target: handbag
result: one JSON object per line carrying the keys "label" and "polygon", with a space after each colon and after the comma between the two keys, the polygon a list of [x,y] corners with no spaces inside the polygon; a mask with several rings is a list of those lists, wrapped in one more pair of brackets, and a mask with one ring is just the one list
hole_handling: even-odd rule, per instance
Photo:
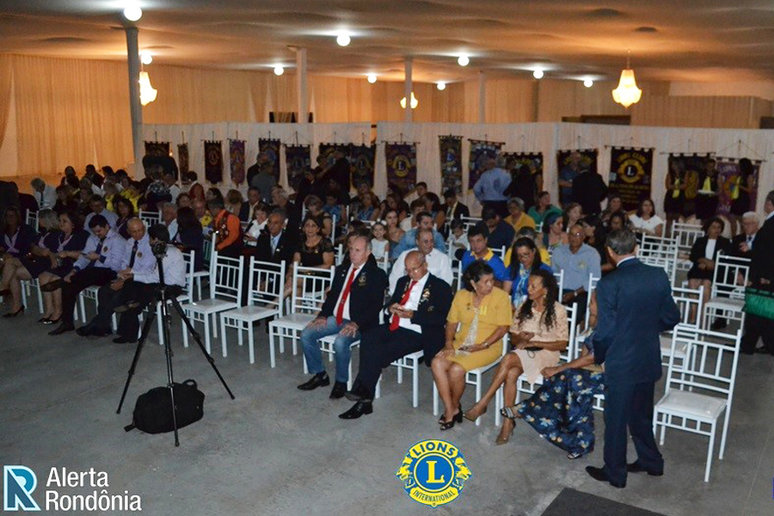
{"label": "handbag", "polygon": [[774,320],[774,292],[767,290],[752,288],[749,287],[745,289],[745,303],[743,309],[745,313],[768,319]]}
{"label": "handbag", "polygon": [[[132,423],[124,428],[127,432],[135,428],[151,434],[170,432],[174,430],[174,424],[172,416],[172,405],[169,386],[155,387],[138,397],[134,410]],[[182,383],[173,383],[175,418],[178,430],[179,429],[203,418],[203,403],[205,395],[198,389],[195,380],[189,379]]]}

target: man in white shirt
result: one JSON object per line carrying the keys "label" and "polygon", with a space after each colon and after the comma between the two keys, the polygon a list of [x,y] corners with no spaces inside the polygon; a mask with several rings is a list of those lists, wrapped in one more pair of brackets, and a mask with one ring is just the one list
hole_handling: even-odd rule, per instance
{"label": "man in white shirt", "polygon": [[40,178],[35,178],[30,182],[31,188],[32,186],[34,196],[38,204],[38,210],[52,209],[57,200],[56,192],[55,188],[47,184]]}
{"label": "man in white shirt", "polygon": [[171,202],[176,204],[177,198],[181,192],[180,188],[176,182],[174,173],[170,171],[165,171],[162,179],[168,188],[169,192],[171,196]]}
{"label": "man in white shirt", "polygon": [[161,216],[163,224],[166,226],[171,240],[174,240],[178,232],[178,223],[176,219],[177,215],[177,205],[173,202],[166,202],[161,205]]}
{"label": "man in white shirt", "polygon": [[375,387],[383,369],[392,362],[411,353],[422,351],[425,363],[429,365],[432,357],[443,347],[446,317],[451,305],[452,293],[449,285],[429,272],[425,256],[421,251],[415,250],[408,252],[401,266],[407,273],[399,280],[386,309],[387,322],[364,333],[361,341],[359,371],[351,390],[345,394],[347,398],[357,403],[350,409],[338,416],[342,419],[355,419],[371,413]]}
{"label": "man in white shirt", "polygon": [[111,227],[116,227],[118,219],[118,215],[115,213],[106,209],[106,204],[103,197],[95,194],[91,196],[89,203],[92,211],[84,218],[84,228],[90,227],[89,223],[92,217],[96,215],[102,215]]}
{"label": "man in white shirt", "polygon": [[399,279],[406,274],[405,262],[407,255],[413,251],[419,250],[424,255],[427,266],[430,273],[451,285],[453,277],[451,262],[447,254],[439,250],[434,247],[434,237],[432,229],[421,228],[416,231],[416,247],[401,253],[395,262],[389,277],[389,286],[390,292],[394,291],[396,285]]}

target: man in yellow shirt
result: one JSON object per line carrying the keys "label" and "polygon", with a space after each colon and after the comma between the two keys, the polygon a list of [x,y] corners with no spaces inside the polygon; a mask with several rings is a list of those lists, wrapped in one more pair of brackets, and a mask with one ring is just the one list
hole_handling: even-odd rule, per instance
{"label": "man in yellow shirt", "polygon": [[515,197],[508,200],[507,207],[509,214],[504,220],[512,226],[517,233],[522,227],[529,227],[534,229],[536,227],[534,219],[525,213],[524,208],[524,202],[521,198]]}

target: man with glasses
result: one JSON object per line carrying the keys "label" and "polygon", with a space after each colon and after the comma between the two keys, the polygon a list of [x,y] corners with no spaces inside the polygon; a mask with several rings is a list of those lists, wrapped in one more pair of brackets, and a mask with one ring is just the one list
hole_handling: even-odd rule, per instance
{"label": "man with glasses", "polygon": [[578,321],[584,317],[588,299],[587,287],[589,282],[589,273],[597,278],[601,278],[601,261],[599,253],[592,247],[584,242],[585,231],[582,225],[576,224],[570,228],[568,245],[559,245],[554,251],[552,257],[552,265],[554,272],[564,271],[564,278],[561,302],[567,306],[577,301],[579,310]]}

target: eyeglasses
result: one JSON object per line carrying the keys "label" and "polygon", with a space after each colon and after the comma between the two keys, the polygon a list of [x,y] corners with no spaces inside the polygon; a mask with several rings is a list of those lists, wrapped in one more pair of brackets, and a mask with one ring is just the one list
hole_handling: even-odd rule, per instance
{"label": "eyeglasses", "polygon": [[584,236],[584,233],[580,232],[575,232],[573,233],[569,233],[570,237],[571,236],[581,237]]}

